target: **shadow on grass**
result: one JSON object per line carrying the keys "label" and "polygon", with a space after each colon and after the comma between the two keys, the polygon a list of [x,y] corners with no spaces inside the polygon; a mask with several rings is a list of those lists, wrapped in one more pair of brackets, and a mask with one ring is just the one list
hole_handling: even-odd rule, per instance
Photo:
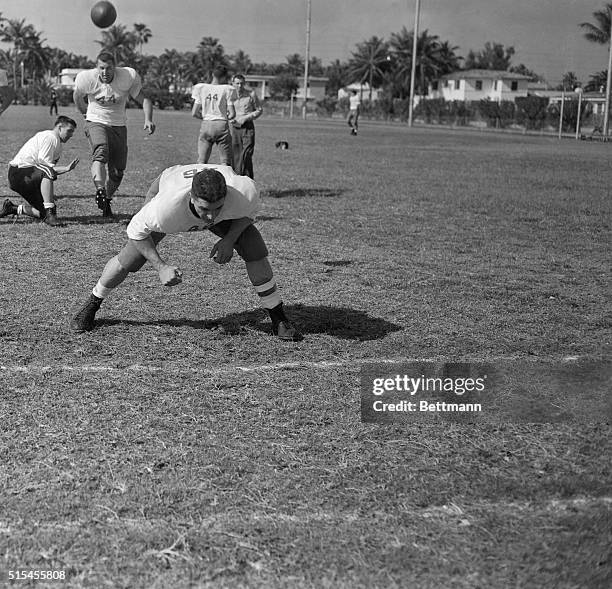
{"label": "shadow on grass", "polygon": [[[285,309],[288,317],[305,335],[314,334],[325,334],[344,339],[364,341],[380,339],[391,333],[401,330],[400,326],[379,318],[373,317],[362,311],[341,307],[294,305],[286,305]],[[208,320],[170,319],[155,321],[141,321],[101,318],[97,321],[98,327],[114,325],[164,325],[176,327],[186,326],[194,329],[213,330],[221,330],[228,334],[238,335],[242,326],[269,334],[271,329],[269,317],[262,309],[226,315],[217,319]]]}
{"label": "shadow on grass", "polygon": [[292,188],[294,189],[282,190],[278,190],[272,189],[263,191],[262,196],[272,198],[299,197],[336,197],[342,195],[344,191],[340,189],[318,188]]}

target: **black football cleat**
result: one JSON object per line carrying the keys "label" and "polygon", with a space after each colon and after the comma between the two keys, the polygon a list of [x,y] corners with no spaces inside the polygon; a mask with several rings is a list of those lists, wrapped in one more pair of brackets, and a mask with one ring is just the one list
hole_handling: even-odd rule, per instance
{"label": "black football cleat", "polygon": [[103,299],[101,299],[92,294],[91,294],[84,306],[75,314],[70,323],[70,329],[75,332],[80,333],[93,330],[95,325],[95,315],[99,309]]}
{"label": "black football cleat", "polygon": [[301,341],[304,339],[302,334],[294,327],[289,323],[285,321],[281,321],[275,326],[273,326],[273,334],[283,341],[292,341],[294,342]]}
{"label": "black football cleat", "polygon": [[17,214],[17,207],[10,199],[6,199],[4,202],[0,211],[0,218],[8,216]]}
{"label": "black football cleat", "polygon": [[114,215],[111,208],[111,199],[105,198],[104,201],[102,209],[102,216],[106,218],[112,218],[115,216]]}
{"label": "black football cleat", "polygon": [[44,223],[45,223],[51,226],[56,226],[60,225],[60,222],[57,217],[56,212],[56,207],[54,207],[50,209],[46,209],[46,213],[44,218],[43,219]]}
{"label": "black football cleat", "polygon": [[96,203],[97,205],[100,210],[104,210],[104,204],[107,198],[107,195],[105,187],[101,187],[97,189],[95,196]]}

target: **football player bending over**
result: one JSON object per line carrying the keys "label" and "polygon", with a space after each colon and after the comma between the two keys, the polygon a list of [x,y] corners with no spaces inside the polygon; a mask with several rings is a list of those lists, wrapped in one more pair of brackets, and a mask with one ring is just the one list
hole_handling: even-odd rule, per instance
{"label": "football player bending over", "polygon": [[287,319],[268,258],[268,250],[261,235],[253,224],[260,205],[258,191],[254,182],[249,177],[236,175],[230,166],[202,164],[176,165],[167,169],[154,181],[147,193],[144,206],[132,219],[127,227],[128,242],[118,254],[108,261],[99,280],[85,304],[71,320],[70,327],[75,332],[91,331],[95,325],[95,315],[104,299],[132,272],[136,272],[148,261],[157,271],[163,286],[174,286],[182,282],[182,273],[179,268],[168,263],[161,258],[156,246],[168,234],[207,229],[221,238],[212,248],[209,256],[220,265],[230,262],[235,250],[245,262],[247,272],[262,305],[270,315],[273,334],[286,341],[299,341],[304,338]]}

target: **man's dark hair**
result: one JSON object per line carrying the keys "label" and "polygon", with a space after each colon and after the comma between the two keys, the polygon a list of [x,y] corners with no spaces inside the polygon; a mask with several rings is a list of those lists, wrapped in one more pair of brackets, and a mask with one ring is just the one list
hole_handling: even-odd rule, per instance
{"label": "man's dark hair", "polygon": [[227,186],[223,175],[217,170],[210,168],[206,168],[197,173],[193,178],[192,183],[192,196],[198,199],[204,200],[211,203],[215,202],[225,197],[227,192]]}
{"label": "man's dark hair", "polygon": [[239,79],[243,82],[246,82],[245,76],[241,74],[235,74],[232,79],[234,80]]}
{"label": "man's dark hair", "polygon": [[77,127],[77,123],[71,118],[64,115],[59,115],[55,121],[54,126],[54,127],[60,125],[71,125],[75,128]]}
{"label": "man's dark hair", "polygon": [[214,68],[212,73],[215,78],[220,79],[226,79],[228,75],[228,71],[227,67],[221,65]]}
{"label": "man's dark hair", "polygon": [[116,62],[114,54],[107,50],[103,50],[98,54],[96,58],[96,62],[101,61],[105,63],[110,63],[115,64]]}

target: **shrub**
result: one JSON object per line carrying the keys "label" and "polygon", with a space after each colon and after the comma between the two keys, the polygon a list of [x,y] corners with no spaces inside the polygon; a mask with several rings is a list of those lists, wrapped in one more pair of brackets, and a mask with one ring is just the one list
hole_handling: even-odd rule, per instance
{"label": "shrub", "polygon": [[331,117],[336,110],[339,101],[337,99],[330,96],[326,96],[321,99],[316,101],[316,111],[317,115]]}
{"label": "shrub", "polygon": [[518,124],[524,125],[526,129],[542,129],[546,122],[547,112],[549,101],[548,97],[530,96],[525,97],[518,97],[515,101],[517,109],[516,119]]}
{"label": "shrub", "polygon": [[498,102],[487,99],[479,101],[478,106],[479,111],[489,127],[503,128],[514,122],[516,107],[513,101],[504,101]]}

